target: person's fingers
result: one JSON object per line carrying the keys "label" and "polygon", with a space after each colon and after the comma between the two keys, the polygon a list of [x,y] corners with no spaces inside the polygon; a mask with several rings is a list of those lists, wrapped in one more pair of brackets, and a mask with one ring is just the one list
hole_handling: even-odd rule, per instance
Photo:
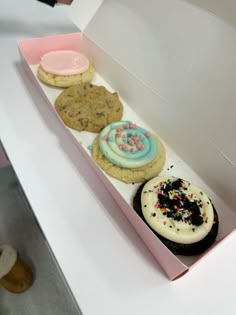
{"label": "person's fingers", "polygon": [[57,0],[58,4],[59,3],[70,5],[73,1],[74,0]]}

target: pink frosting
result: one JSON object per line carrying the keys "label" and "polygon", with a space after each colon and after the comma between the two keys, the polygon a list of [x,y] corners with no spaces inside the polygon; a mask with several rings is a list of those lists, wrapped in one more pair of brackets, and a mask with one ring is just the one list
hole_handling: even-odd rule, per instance
{"label": "pink frosting", "polygon": [[54,51],[44,54],[41,58],[40,66],[41,64],[41,66],[46,72],[57,75],[75,75],[80,74],[88,70],[89,66],[89,61],[87,57],[75,51],[66,50],[62,50],[60,51]]}

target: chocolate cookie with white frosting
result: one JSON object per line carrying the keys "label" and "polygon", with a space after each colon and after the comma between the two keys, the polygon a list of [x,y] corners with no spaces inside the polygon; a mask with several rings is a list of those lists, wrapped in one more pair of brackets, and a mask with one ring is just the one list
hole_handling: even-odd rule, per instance
{"label": "chocolate cookie with white frosting", "polygon": [[185,255],[197,255],[202,253],[210,247],[214,242],[218,233],[218,228],[219,222],[217,213],[212,203],[205,193],[195,186],[186,181],[179,178],[168,176],[163,176],[154,178],[140,186],[133,200],[133,205],[134,209],[137,213],[152,230],[157,236],[174,254]]}

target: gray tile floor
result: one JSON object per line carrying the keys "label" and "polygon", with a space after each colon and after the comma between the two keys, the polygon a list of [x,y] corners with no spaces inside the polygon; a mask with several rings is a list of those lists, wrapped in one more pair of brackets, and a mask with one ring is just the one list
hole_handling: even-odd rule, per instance
{"label": "gray tile floor", "polygon": [[9,166],[8,168],[0,169],[0,243],[6,243],[10,244],[18,250],[22,258],[32,267],[35,277],[33,286],[29,290],[24,293],[19,295],[11,293],[0,287],[0,315],[68,315],[81,314],[78,307],[70,293],[57,265],[53,258],[46,240],[44,238],[36,222],[33,214],[17,182],[12,170]]}

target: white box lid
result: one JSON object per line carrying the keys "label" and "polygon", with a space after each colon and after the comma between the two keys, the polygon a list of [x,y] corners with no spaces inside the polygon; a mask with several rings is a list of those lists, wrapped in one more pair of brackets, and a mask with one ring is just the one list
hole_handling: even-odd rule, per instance
{"label": "white box lid", "polygon": [[[140,81],[162,101],[162,103],[143,104],[143,110],[148,111],[156,116],[157,122],[161,119],[165,124],[165,130],[161,135],[206,181],[215,190],[233,207],[236,201],[234,190],[236,186],[236,147],[234,143],[234,137],[236,133],[236,125],[234,121],[236,116],[236,91],[235,87],[236,77],[236,29],[214,15],[185,1],[177,0],[151,0],[147,1],[127,0],[74,0],[70,14],[71,18],[82,31],[87,38],[100,47],[119,64]],[[119,83],[115,87],[119,91]]]}

